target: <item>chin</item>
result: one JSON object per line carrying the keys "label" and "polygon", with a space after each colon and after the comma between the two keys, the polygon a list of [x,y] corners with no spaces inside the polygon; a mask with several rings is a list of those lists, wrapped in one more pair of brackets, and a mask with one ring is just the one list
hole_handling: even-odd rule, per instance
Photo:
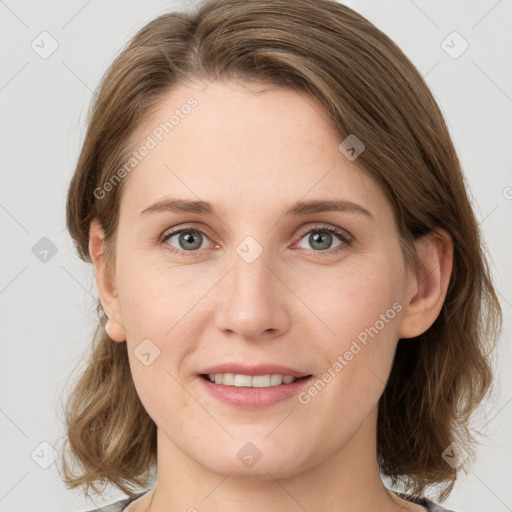
{"label": "chin", "polygon": [[[210,458],[205,458],[208,447],[196,454],[196,461],[207,469],[224,476],[229,474],[229,478],[245,479],[266,480],[286,478],[305,470],[307,465],[303,451],[298,459],[297,447],[292,450],[287,450],[277,444],[272,443],[262,437],[258,439],[254,438],[254,442],[250,441],[240,441],[232,439],[225,445],[218,444],[215,453],[210,454]],[[311,466],[315,465],[312,461]]]}

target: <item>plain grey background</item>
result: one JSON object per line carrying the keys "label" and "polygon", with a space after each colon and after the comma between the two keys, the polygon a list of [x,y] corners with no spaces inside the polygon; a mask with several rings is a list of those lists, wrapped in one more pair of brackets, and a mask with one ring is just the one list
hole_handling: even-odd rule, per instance
{"label": "plain grey background", "polygon": [[[88,347],[96,321],[95,304],[96,292],[91,268],[79,261],[65,228],[65,195],[84,135],[87,110],[101,76],[132,35],[147,22],[163,12],[183,8],[187,2],[96,0],[46,1],[0,0],[0,173],[0,222],[1,236],[0,285],[0,512],[84,511],[124,497],[114,490],[93,500],[64,487],[52,458],[58,454],[64,430],[59,406],[66,395],[68,380]],[[512,512],[512,393],[510,329],[512,306],[511,237],[512,200],[512,0],[433,1],[427,0],[350,0],[345,2],[378,26],[400,46],[424,76],[443,111],[466,174],[473,201],[486,241],[504,313],[504,331],[496,357],[497,384],[491,398],[483,405],[474,423],[483,433],[478,459],[468,475],[462,475],[445,506],[461,512]]]}

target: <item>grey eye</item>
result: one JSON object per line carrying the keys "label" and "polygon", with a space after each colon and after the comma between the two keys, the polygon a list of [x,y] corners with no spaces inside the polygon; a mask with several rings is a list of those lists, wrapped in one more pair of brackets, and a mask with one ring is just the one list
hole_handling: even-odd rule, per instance
{"label": "grey eye", "polygon": [[[340,237],[326,230],[317,229],[311,231],[304,236],[301,240],[307,239],[307,242],[311,244],[311,248],[314,250],[320,250],[320,251],[334,248],[342,244]],[[333,237],[340,239],[339,243],[334,246],[330,246],[333,242]],[[308,249],[308,247],[300,247],[303,248]]]}
{"label": "grey eye", "polygon": [[205,234],[198,230],[186,229],[188,230],[183,230],[172,233],[165,239],[166,243],[170,243],[173,238],[178,237],[177,241],[178,245],[170,244],[180,250],[187,251],[192,251],[203,248],[201,246],[204,239],[208,239]]}

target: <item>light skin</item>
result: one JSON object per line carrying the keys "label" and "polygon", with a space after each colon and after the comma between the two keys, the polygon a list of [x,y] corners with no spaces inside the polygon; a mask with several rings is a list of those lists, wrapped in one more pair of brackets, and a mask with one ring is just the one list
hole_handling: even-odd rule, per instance
{"label": "light skin", "polygon": [[[105,266],[103,229],[96,219],[91,223],[89,244],[101,302],[108,315],[106,329],[113,342],[127,343],[133,380],[143,405],[158,427],[158,478],[155,490],[130,504],[129,512],[199,511],[210,512],[268,511],[417,512],[426,510],[389,494],[378,473],[376,438],[377,405],[388,378],[398,338],[413,338],[428,329],[439,315],[446,293],[452,266],[452,239],[444,232],[417,242],[421,267],[417,274],[404,264],[392,207],[377,184],[337,149],[341,140],[323,110],[306,94],[255,83],[184,84],[171,90],[135,133],[138,148],[157,125],[194,95],[199,104],[130,172],[122,193],[113,272]],[[204,391],[198,372],[208,366],[225,362],[275,362],[320,378],[364,328],[371,326],[396,303],[403,307],[308,404],[301,404],[295,396],[262,409],[247,409],[225,404]],[[355,210],[284,216],[284,212],[299,201],[328,199],[347,201],[367,210],[371,215]],[[169,197],[212,203],[217,215],[163,211],[141,214],[147,207]],[[199,248],[188,251],[178,234],[158,243],[162,234],[185,227],[196,229]],[[145,338],[160,348],[160,356],[146,367],[133,352]],[[235,250],[248,235],[264,250],[252,263],[245,261]],[[236,454],[249,441],[263,454],[253,467],[245,467]],[[321,230],[337,226],[352,242]],[[312,238],[316,231],[324,235],[324,247]],[[168,247],[188,254],[171,253]]]}

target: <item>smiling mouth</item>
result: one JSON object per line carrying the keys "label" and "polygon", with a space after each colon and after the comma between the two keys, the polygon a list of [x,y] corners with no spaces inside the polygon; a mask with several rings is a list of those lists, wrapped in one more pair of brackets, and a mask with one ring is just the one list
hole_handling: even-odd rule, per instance
{"label": "smiling mouth", "polygon": [[265,388],[289,385],[297,381],[310,378],[312,375],[297,378],[289,375],[272,374],[260,375],[247,375],[228,373],[221,373],[217,374],[200,374],[200,377],[210,382],[221,385],[228,386],[251,388]]}

